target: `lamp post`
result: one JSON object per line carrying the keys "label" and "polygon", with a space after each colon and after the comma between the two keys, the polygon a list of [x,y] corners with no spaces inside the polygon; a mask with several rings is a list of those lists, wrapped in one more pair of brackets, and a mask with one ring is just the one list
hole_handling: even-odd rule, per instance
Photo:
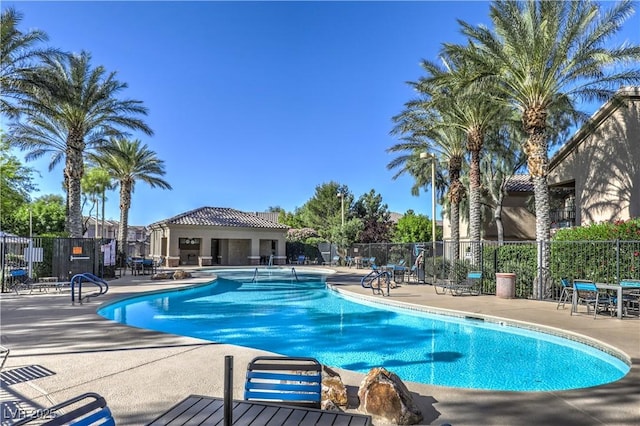
{"label": "lamp post", "polygon": [[431,169],[431,179],[432,201],[432,256],[434,263],[434,285],[435,283],[435,265],[436,243],[436,200],[435,177],[435,172],[436,154],[424,152],[420,154],[420,158],[425,159],[429,158],[432,160]]}
{"label": "lamp post", "polygon": [[343,228],[345,223],[344,210],[344,193],[340,192],[338,192],[337,195],[337,197],[341,198],[341,222]]}

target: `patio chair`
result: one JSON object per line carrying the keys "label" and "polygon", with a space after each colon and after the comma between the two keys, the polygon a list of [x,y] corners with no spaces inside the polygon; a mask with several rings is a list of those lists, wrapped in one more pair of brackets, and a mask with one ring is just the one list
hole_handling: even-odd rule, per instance
{"label": "patio chair", "polygon": [[[109,426],[115,426],[115,421],[105,399],[101,396],[95,393],[86,393],[45,409],[35,410],[34,413],[12,424],[12,426],[18,426],[32,423],[47,426],[60,426],[67,425],[88,426],[92,425]],[[54,413],[58,415],[53,417]]]}
{"label": "patio chair", "polygon": [[322,366],[316,359],[306,357],[260,356],[253,359],[247,366],[244,399],[258,401],[280,403],[284,405],[290,405],[314,408],[320,408],[321,402],[322,372]]}
{"label": "patio chair", "polygon": [[566,304],[565,303],[572,300],[573,294],[574,289],[570,282],[568,278],[562,278],[561,281],[562,290],[560,294],[556,309],[558,309],[562,303],[563,310]]}
{"label": "patio chair", "polygon": [[[640,313],[640,280],[622,279],[618,284],[623,288],[622,303],[622,316],[628,316],[629,312],[632,311]],[[611,316],[617,313],[617,295],[612,295],[610,299]]]}
{"label": "patio chair", "polygon": [[330,263],[331,266],[337,266],[339,264],[340,260],[340,256],[336,255],[337,256],[333,256]]}
{"label": "patio chair", "polygon": [[608,310],[611,302],[610,298],[606,295],[600,293],[594,282],[589,280],[574,280],[573,284],[574,290],[577,294],[577,301],[575,305],[572,304],[571,315],[575,312],[577,313],[578,305],[585,305],[587,308],[587,313],[589,316],[591,306],[593,306],[594,314],[594,319],[595,319],[599,308]]}
{"label": "patio chair", "polygon": [[9,272],[10,282],[11,289],[17,294],[20,295],[20,290],[29,290],[30,294],[33,290],[35,286],[36,287],[34,282],[29,276],[27,270],[23,269],[14,269]]}

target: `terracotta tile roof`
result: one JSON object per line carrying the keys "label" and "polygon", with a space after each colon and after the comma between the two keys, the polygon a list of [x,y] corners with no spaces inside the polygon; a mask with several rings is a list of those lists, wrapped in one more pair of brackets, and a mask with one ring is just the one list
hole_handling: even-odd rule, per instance
{"label": "terracotta tile roof", "polygon": [[506,189],[509,192],[533,192],[534,190],[533,183],[529,174],[518,174],[510,177],[507,182]]}
{"label": "terracotta tile roof", "polygon": [[201,226],[213,226],[234,227],[257,228],[288,229],[288,226],[267,220],[255,214],[242,212],[231,208],[211,207],[201,207],[155,223],[149,226],[164,224],[192,225]]}

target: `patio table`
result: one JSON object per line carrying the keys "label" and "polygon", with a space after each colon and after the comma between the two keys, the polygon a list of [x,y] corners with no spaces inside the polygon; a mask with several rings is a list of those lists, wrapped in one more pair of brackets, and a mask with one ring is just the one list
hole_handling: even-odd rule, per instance
{"label": "patio table", "polygon": [[[232,408],[232,420],[234,425],[245,425],[252,424],[257,425],[300,426],[325,424],[339,426],[371,426],[371,416],[341,412],[281,405],[251,401],[234,400]],[[167,425],[224,425],[224,398],[191,395],[152,421],[148,426]]]}

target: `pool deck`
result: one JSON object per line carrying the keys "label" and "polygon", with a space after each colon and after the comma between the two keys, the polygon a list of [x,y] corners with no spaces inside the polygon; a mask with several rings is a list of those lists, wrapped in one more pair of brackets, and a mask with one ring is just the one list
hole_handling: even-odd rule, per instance
{"label": "pool deck", "polygon": [[[127,276],[111,281],[109,293],[81,305],[71,306],[69,293],[39,292],[29,295],[1,294],[0,299],[0,343],[12,350],[3,371],[1,395],[3,416],[16,410],[14,401],[20,401],[20,409],[44,408],[84,392],[96,392],[104,396],[113,412],[118,425],[143,425],[192,393],[222,397],[224,355],[234,355],[234,397],[241,399],[246,363],[261,351],[128,327],[104,319],[96,314],[96,309],[105,302],[146,291],[165,289],[209,281],[194,271],[195,278],[182,281],[151,281],[149,276]],[[335,267],[336,272],[327,281],[339,290],[396,302],[524,322],[560,329],[597,340],[626,353],[633,365],[629,374],[617,382],[599,387],[559,392],[503,392],[450,388],[406,382],[424,416],[423,425],[581,425],[640,425],[640,318],[617,319],[604,316],[569,315],[569,308],[557,310],[555,303],[514,299],[501,299],[494,296],[466,296],[436,295],[432,286],[405,283],[391,291],[390,297],[372,296],[371,290],[360,287],[360,277],[370,271]],[[338,370],[351,391],[356,391],[364,375],[344,370]],[[384,346],[385,336],[380,335],[380,344]]]}

